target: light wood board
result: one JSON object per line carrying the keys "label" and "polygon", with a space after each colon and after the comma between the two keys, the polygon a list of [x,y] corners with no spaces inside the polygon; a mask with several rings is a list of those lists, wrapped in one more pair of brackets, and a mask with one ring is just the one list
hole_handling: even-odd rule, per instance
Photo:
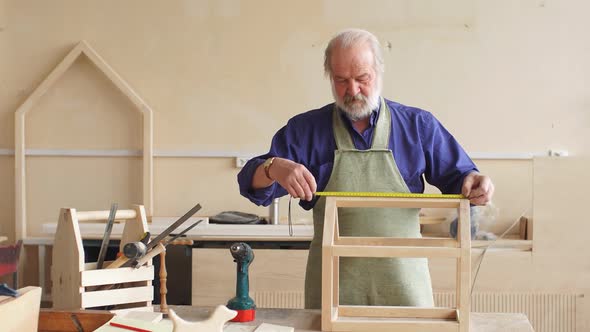
{"label": "light wood board", "polygon": [[6,296],[0,296],[0,326],[3,331],[36,332],[38,324],[41,296],[41,288],[30,286],[28,287],[22,288],[17,291],[19,295],[15,298]]}

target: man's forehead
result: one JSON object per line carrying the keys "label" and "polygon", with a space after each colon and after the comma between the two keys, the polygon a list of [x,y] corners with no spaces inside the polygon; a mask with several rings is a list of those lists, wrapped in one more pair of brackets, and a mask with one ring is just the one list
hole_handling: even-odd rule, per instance
{"label": "man's forehead", "polygon": [[355,46],[357,47],[341,48],[337,49],[332,55],[331,64],[334,75],[338,75],[340,73],[347,73],[350,71],[361,71],[373,69],[374,59],[371,49],[369,47]]}

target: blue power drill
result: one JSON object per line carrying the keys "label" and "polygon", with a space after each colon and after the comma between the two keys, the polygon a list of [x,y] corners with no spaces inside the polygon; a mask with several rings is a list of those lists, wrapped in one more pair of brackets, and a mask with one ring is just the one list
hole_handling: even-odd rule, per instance
{"label": "blue power drill", "polygon": [[253,299],[249,295],[249,286],[248,269],[254,258],[254,254],[251,248],[248,244],[242,242],[238,242],[231,245],[230,252],[237,264],[236,296],[228,301],[227,307],[238,312],[237,316],[231,321],[238,322],[244,322],[253,321],[255,318],[255,309],[256,307]]}

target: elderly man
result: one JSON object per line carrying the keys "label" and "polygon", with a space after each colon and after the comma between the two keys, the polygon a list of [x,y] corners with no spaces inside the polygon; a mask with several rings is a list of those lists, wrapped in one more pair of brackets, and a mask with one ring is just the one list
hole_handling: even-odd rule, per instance
{"label": "elderly man", "polygon": [[[321,248],[325,202],[324,198],[313,198],[316,191],[407,192],[423,193],[424,179],[445,193],[461,193],[470,199],[472,204],[482,205],[491,200],[494,188],[489,177],[479,174],[474,164],[451,134],[429,112],[381,98],[384,65],[379,42],[373,34],[363,30],[351,29],[337,34],[329,43],[325,51],[324,71],[330,80],[335,103],[295,116],[275,134],[269,153],[250,160],[238,175],[241,194],[257,204],[268,206],[274,198],[287,194],[300,199],[300,205],[307,210],[313,208],[314,234],[309,253],[305,284],[305,308],[321,308]],[[340,304],[407,306],[433,306],[432,287],[426,258],[342,258],[340,268]],[[339,209],[339,219],[341,235],[402,237],[415,238],[420,237],[418,210],[414,209]]]}

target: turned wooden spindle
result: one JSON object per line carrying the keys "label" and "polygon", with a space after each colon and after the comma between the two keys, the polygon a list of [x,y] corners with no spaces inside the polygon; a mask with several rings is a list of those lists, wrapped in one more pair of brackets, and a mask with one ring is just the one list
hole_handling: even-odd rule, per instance
{"label": "turned wooden spindle", "polygon": [[167,274],[165,256],[166,258],[166,251],[160,252],[160,269],[159,273],[160,281],[160,312],[165,315],[169,314],[168,313],[168,307],[166,298],[167,292],[167,285],[166,287],[167,279]]}
{"label": "turned wooden spindle", "polygon": [[[162,251],[160,254],[160,268],[159,272],[160,282],[160,312],[167,316],[169,311],[167,303],[167,298],[166,298],[168,290],[167,289],[167,281],[166,258],[166,251]],[[193,240],[187,239],[177,239],[167,244],[170,245],[188,245],[193,246]]]}

